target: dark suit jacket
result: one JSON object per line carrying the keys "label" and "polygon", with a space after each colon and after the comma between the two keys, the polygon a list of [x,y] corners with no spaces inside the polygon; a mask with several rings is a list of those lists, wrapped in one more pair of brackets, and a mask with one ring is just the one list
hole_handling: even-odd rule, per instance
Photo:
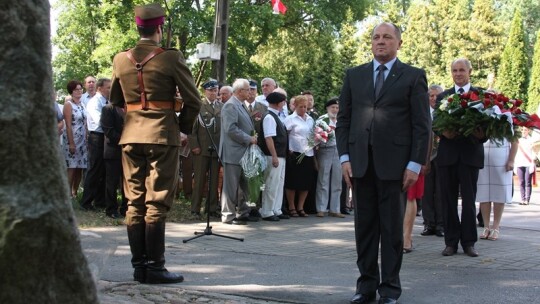
{"label": "dark suit jacket", "polygon": [[[483,168],[484,164],[484,152],[483,143],[488,139],[479,140],[472,135],[468,137],[459,136],[453,139],[448,139],[444,136],[440,136],[440,141],[438,149],[436,161],[438,166],[446,166],[455,165],[461,162],[461,163],[478,168]],[[449,89],[438,95],[437,102],[448,96],[456,93],[454,87]],[[479,88],[473,87],[471,86],[470,91],[479,92]]]}
{"label": "dark suit jacket", "polygon": [[104,138],[104,152],[103,159],[121,159],[121,147],[119,143],[123,128],[124,122],[124,114],[122,108],[111,105],[113,104],[109,104],[103,107],[100,122],[105,135]]}
{"label": "dark suit jacket", "polygon": [[365,175],[368,164],[368,146],[371,140],[375,172],[381,180],[401,180],[408,162],[412,161],[421,164],[425,164],[427,155],[431,126],[426,76],[423,70],[408,65],[397,60],[392,67],[377,99],[374,92],[373,62],[347,69],[341,93],[336,130],[337,147],[340,155],[348,154],[352,168],[353,177],[359,178]]}

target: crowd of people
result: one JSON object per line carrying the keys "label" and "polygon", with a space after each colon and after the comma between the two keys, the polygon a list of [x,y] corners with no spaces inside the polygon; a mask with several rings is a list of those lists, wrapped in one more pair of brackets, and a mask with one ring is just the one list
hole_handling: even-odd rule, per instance
{"label": "crowd of people", "polygon": [[[490,141],[481,127],[468,137],[453,130],[432,131],[433,113],[439,102],[449,95],[480,91],[470,81],[472,67],[468,59],[455,59],[450,66],[454,85],[445,91],[439,84],[428,87],[425,71],[398,61],[397,54],[402,42],[400,29],[391,23],[381,23],[371,32],[373,61],[347,70],[340,96],[328,100],[324,106],[326,113],[320,116],[314,107],[314,93],[305,91],[291,98],[275,80],[268,77],[261,80],[261,95],[256,80],[238,78],[230,86],[211,79],[203,83],[199,93],[180,51],[157,47],[163,36],[164,11],[158,4],[152,4],[135,8],[136,22],[141,39],[133,49],[117,54],[114,59],[112,79],[87,77],[83,83],[74,80],[67,84],[68,95],[62,109],[58,108],[58,128],[61,135],[70,192],[75,198],[85,170],[81,207],[86,210],[105,208],[106,215],[117,219],[125,215],[135,280],[144,283],[174,283],[183,281],[182,275],[168,272],[164,267],[165,218],[175,198],[180,172],[185,197],[191,202],[191,216],[200,220],[203,211],[227,224],[243,225],[260,219],[275,222],[293,217],[324,216],[343,218],[354,209],[355,233],[360,276],[352,303],[367,303],[374,300],[377,290],[380,295],[379,303],[396,303],[401,293],[399,274],[403,254],[414,251],[412,229],[417,211],[417,200],[422,200],[423,236],[435,235],[444,238],[443,257],[457,254],[459,244],[467,256],[477,257],[477,215],[485,227],[479,239],[496,240],[500,237],[500,223],[505,204],[512,201],[512,170],[518,175],[521,192],[521,205],[529,205],[535,155],[532,148],[536,140],[529,129],[523,128],[520,141],[499,143]],[[267,165],[263,173],[265,186],[258,201],[248,201],[249,191],[240,161],[251,145],[257,145],[264,155]],[[333,130],[327,140],[313,143],[314,129],[322,120]],[[145,73],[155,73],[157,67],[163,72],[144,78]],[[121,191],[123,199],[119,204],[116,197],[117,190]],[[461,198],[461,217],[458,213],[458,198]],[[180,111],[176,106],[180,99],[184,104]],[[381,269],[378,264],[379,248],[381,252]],[[476,201],[481,213],[476,213]]]}

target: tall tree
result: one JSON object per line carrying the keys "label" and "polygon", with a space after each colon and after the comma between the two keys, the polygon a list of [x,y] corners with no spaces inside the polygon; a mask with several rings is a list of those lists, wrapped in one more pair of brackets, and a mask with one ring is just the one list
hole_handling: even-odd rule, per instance
{"label": "tall tree", "polygon": [[336,68],[336,76],[339,84],[343,79],[345,70],[358,64],[356,57],[356,52],[358,48],[359,44],[359,38],[356,33],[358,32],[355,20],[353,19],[352,12],[348,11],[345,19],[341,27],[337,41],[337,50],[339,59]]}
{"label": "tall tree", "polygon": [[440,39],[438,30],[440,26],[433,10],[434,7],[424,2],[415,2],[410,6],[405,26],[406,29],[403,34],[403,44],[399,55],[402,60],[411,64],[425,69],[429,82],[433,84],[441,84],[447,82],[446,73],[447,69],[442,59],[442,46],[440,43]]}
{"label": "tall tree", "polygon": [[505,44],[504,50],[502,54],[500,66],[496,76],[496,88],[509,97],[522,99],[526,100],[527,74],[527,65],[528,61],[525,51],[525,38],[522,18],[520,10],[516,10],[512,22],[510,29],[509,36]]}
{"label": "tall tree", "polygon": [[503,47],[502,40],[502,29],[500,24],[495,19],[494,0],[475,0],[471,20],[469,24],[469,29],[471,40],[473,47],[468,50],[470,60],[473,68],[473,73],[474,83],[482,87],[488,88],[493,83],[488,83],[488,77],[495,74],[496,68],[498,65]]}
{"label": "tall tree", "polygon": [[68,192],[65,163],[61,159],[56,124],[56,113],[53,101],[50,33],[49,26],[49,1],[20,0],[13,2],[1,2],[0,9],[3,19],[3,33],[0,37],[0,65],[2,69],[0,76],[0,88],[4,94],[0,104],[4,110],[0,116],[0,141],[2,145],[0,152],[0,244],[0,303],[98,303],[94,281],[81,248],[80,241]]}
{"label": "tall tree", "polygon": [[528,94],[527,111],[530,113],[534,113],[538,112],[538,108],[540,104],[540,29],[537,32],[536,42],[534,48],[534,54],[532,62],[533,62],[531,72],[530,81],[528,87]]}
{"label": "tall tree", "polygon": [[438,22],[447,22],[447,30],[442,34],[447,36],[447,40],[443,45],[442,57],[447,66],[449,66],[451,62],[457,58],[470,58],[471,50],[475,47],[471,38],[470,28],[471,8],[471,0],[456,0],[451,8],[450,14],[444,19],[443,19]]}

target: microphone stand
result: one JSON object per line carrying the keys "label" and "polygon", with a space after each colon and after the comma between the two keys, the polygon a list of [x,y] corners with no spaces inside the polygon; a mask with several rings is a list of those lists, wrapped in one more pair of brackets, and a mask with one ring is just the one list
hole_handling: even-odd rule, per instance
{"label": "microphone stand", "polygon": [[[209,210],[210,206],[210,202],[209,198],[211,189],[210,188],[210,182],[212,174],[212,164],[209,167],[208,175],[209,179],[208,184],[208,192],[206,198],[205,206],[207,217],[207,221],[205,230],[201,232],[196,231],[194,232],[195,236],[188,239],[183,240],[183,243],[186,243],[192,240],[194,240],[204,236],[209,236],[213,235],[219,237],[235,240],[243,242],[245,239],[215,233],[214,234],[210,225],[210,212]],[[216,145],[212,136],[209,130],[200,113],[199,114],[199,118],[201,122],[203,122],[204,127],[209,138],[212,144],[207,148],[210,154],[210,159],[212,159],[213,153],[217,151]],[[218,151],[216,154],[218,159],[218,163],[222,163]]]}

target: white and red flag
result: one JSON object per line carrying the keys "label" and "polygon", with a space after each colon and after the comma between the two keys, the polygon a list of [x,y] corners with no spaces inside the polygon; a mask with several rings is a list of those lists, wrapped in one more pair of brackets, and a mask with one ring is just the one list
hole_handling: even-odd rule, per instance
{"label": "white and red flag", "polygon": [[287,7],[283,4],[281,0],[272,0],[271,2],[274,14],[280,14],[278,13],[285,14],[287,10]]}

